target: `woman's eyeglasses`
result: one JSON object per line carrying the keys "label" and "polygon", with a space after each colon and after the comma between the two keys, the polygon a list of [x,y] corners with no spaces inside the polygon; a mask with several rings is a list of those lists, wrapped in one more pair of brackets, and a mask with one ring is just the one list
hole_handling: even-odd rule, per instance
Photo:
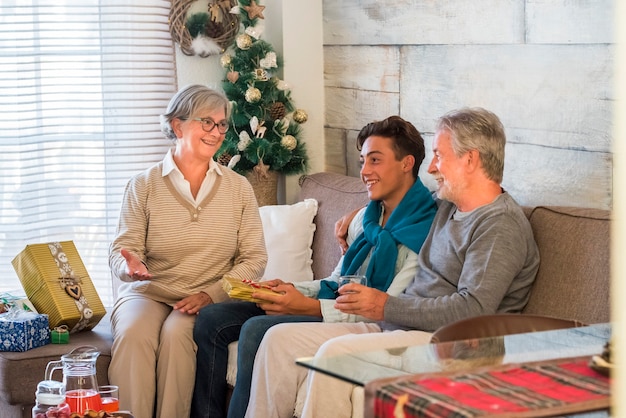
{"label": "woman's eyeglasses", "polygon": [[224,120],[217,123],[210,118],[192,118],[192,120],[199,121],[201,122],[202,128],[205,132],[211,132],[216,126],[219,133],[223,134],[227,132],[229,128],[229,123]]}

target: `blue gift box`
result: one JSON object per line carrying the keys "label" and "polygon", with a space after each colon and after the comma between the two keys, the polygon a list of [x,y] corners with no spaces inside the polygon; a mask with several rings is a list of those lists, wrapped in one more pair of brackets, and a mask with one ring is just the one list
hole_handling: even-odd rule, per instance
{"label": "blue gift box", "polygon": [[13,313],[7,313],[0,315],[0,351],[16,351],[21,352],[45,345],[50,342],[50,333],[48,315],[22,311],[13,316]]}

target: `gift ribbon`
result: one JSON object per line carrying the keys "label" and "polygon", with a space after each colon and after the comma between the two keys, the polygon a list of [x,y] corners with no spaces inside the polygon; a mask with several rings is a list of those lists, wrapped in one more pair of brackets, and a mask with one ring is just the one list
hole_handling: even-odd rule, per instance
{"label": "gift ribbon", "polygon": [[85,329],[88,325],[93,315],[93,311],[90,307],[88,301],[84,295],[80,283],[76,278],[67,256],[59,242],[48,243],[50,252],[59,270],[60,274],[59,283],[61,287],[69,296],[73,298],[81,317],[77,324],[72,328],[70,332],[77,332]]}

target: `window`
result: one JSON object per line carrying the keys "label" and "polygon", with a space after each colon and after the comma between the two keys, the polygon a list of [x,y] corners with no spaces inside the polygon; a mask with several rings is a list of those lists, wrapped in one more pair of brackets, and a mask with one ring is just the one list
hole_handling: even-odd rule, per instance
{"label": "window", "polygon": [[108,247],[115,233],[124,186],[130,177],[161,159],[171,144],[160,131],[158,115],[163,112],[176,88],[174,50],[168,28],[169,1],[151,0],[62,0],[53,2],[36,0],[1,0],[0,5],[0,169],[0,292],[23,289],[10,261],[28,244],[56,241],[73,240],[105,306],[111,306],[115,298],[108,263]]}

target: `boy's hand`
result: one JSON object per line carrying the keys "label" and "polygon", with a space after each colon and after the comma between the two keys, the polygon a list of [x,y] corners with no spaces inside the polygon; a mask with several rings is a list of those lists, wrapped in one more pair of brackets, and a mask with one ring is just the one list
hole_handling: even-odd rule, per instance
{"label": "boy's hand", "polygon": [[268,302],[266,303],[257,303],[257,305],[269,315],[309,315],[321,317],[321,310],[319,301],[315,299],[307,297],[297,290],[291,283],[286,283],[271,288],[278,294],[271,294],[256,292],[251,296]]}

